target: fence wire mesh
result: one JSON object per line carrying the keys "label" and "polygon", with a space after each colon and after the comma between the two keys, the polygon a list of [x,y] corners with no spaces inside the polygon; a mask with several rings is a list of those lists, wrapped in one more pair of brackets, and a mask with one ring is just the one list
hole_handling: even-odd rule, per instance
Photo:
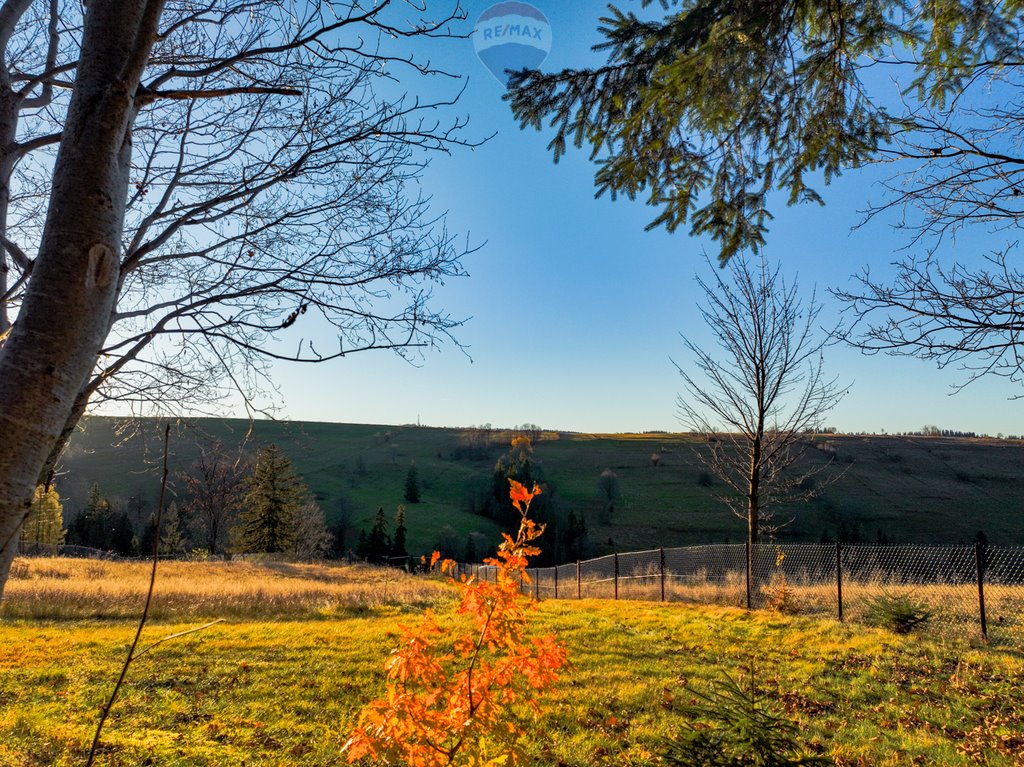
{"label": "fence wire mesh", "polygon": [[[985,632],[990,640],[1024,645],[1024,548],[999,547],[824,544],[766,544],[750,547],[749,567],[746,545],[708,545],[619,553],[555,567],[531,568],[522,590],[542,599],[623,599],[729,605],[866,622],[876,621],[878,605],[888,600],[902,600],[930,616],[920,630],[937,634],[972,636]],[[494,568],[474,565],[468,572],[484,580],[494,580]]]}

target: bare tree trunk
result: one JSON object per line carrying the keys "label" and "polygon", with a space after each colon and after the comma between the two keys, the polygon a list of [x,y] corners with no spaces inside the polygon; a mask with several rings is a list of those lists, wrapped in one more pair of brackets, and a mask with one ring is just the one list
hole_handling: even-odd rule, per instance
{"label": "bare tree trunk", "polygon": [[77,75],[54,171],[47,216],[29,288],[0,358],[0,597],[16,550],[19,529],[30,508],[33,489],[91,371],[106,336],[117,295],[122,234],[131,156],[131,129],[136,113],[135,97],[140,78],[156,36],[163,0],[91,0],[86,10]]}
{"label": "bare tree trunk", "polygon": [[758,542],[760,521],[759,517],[761,489],[760,483],[762,452],[762,447],[760,435],[754,437],[751,448],[748,481],[747,505],[748,541],[751,547]]}
{"label": "bare tree trunk", "polygon": [[[14,93],[6,86],[0,86],[0,237],[6,239],[7,233],[6,228],[10,198],[10,182],[15,162],[14,151],[16,144],[18,117],[18,104]],[[0,240],[0,339],[11,328],[8,299],[4,298],[11,285],[9,271],[12,260],[7,253],[7,249]]]}

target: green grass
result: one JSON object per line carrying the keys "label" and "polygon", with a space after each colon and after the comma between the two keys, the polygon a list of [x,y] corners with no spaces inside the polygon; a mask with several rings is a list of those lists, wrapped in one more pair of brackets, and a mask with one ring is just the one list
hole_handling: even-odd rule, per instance
{"label": "green grass", "polygon": [[[798,507],[779,510],[779,518],[795,518],[781,533],[783,540],[811,542],[857,529],[866,543],[883,533],[890,542],[947,544],[972,541],[981,528],[993,545],[1024,545],[1024,518],[1018,512],[1018,500],[1024,493],[1024,442],[978,439],[821,436],[807,459],[819,463],[834,449],[837,467],[846,473],[819,498]],[[341,502],[352,510],[355,527],[369,529],[378,506],[391,517],[403,498],[404,477],[415,461],[423,490],[423,503],[407,505],[408,549],[417,554],[433,549],[444,526],[452,527],[460,544],[474,530],[494,541],[498,533],[491,521],[467,512],[467,497],[488,481],[496,459],[508,445],[503,438],[474,460],[455,458],[464,430],[419,427],[255,421],[248,449],[272,441],[281,445],[308,483],[330,519],[336,517]],[[702,469],[693,452],[701,444],[689,435],[594,435],[549,433],[535,445],[535,456],[551,489],[557,491],[565,506],[586,515],[594,554],[710,542],[742,542],[746,527],[717,498],[721,485],[703,486],[697,480]],[[69,514],[82,507],[92,481],[118,504],[141,494],[152,509],[159,482],[155,468],[160,443],[154,421],[145,422],[141,435],[121,444],[112,418],[88,418],[84,430],[73,437],[58,484]],[[622,495],[610,520],[602,521],[596,481],[605,468],[617,473]],[[197,428],[236,447],[249,429],[248,422],[200,419]],[[172,471],[186,470],[196,456],[196,431],[183,428],[172,441]],[[658,452],[661,465],[653,467],[649,456]]]}
{"label": "green grass", "polygon": [[[797,722],[807,746],[845,765],[1014,765],[1024,751],[1024,690],[1018,683],[1024,667],[1020,653],[901,637],[874,629],[732,609],[585,601],[543,603],[536,615],[536,630],[557,632],[569,650],[571,660],[529,741],[527,765],[590,767],[645,764],[683,721],[680,708],[724,673],[756,685],[759,692]],[[160,646],[133,667],[104,737],[102,765],[340,765],[338,752],[363,703],[382,691],[383,666],[396,622],[416,621],[406,609],[388,607],[340,620],[322,619],[228,623]],[[126,621],[15,622],[0,623],[0,766],[80,765],[100,706],[115,676],[134,627]],[[190,624],[167,622],[147,627],[149,640],[187,628]],[[442,623],[454,618],[441,606]]]}

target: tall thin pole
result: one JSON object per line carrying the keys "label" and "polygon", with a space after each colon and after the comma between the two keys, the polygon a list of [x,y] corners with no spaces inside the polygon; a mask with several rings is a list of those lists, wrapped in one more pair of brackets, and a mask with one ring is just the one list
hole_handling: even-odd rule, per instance
{"label": "tall thin pole", "polygon": [[619,565],[618,554],[614,552],[614,596],[615,600],[618,600],[619,592]]}
{"label": "tall thin pole", "polygon": [[975,544],[975,551],[976,567],[979,604],[980,624],[983,637],[987,640],[987,622],[984,589],[985,561],[985,546],[980,541]]}
{"label": "tall thin pole", "polygon": [[844,619],[843,606],[842,573],[841,543],[837,541],[835,545],[836,572],[837,584],[838,619],[841,623]]}
{"label": "tall thin pole", "polygon": [[660,581],[661,601],[665,602],[665,556],[664,547],[659,548],[660,554]]}

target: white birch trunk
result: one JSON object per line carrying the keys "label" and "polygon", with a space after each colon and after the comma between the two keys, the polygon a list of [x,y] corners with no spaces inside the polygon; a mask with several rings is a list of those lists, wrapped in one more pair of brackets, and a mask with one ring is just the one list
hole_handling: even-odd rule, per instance
{"label": "white birch trunk", "polygon": [[18,534],[41,470],[67,420],[75,400],[96,363],[97,354],[105,338],[117,296],[123,223],[129,174],[136,91],[156,35],[163,0],[90,0],[86,10],[80,59],[74,89],[55,166],[45,226],[27,294],[6,342],[0,352],[0,598],[17,545]]}

